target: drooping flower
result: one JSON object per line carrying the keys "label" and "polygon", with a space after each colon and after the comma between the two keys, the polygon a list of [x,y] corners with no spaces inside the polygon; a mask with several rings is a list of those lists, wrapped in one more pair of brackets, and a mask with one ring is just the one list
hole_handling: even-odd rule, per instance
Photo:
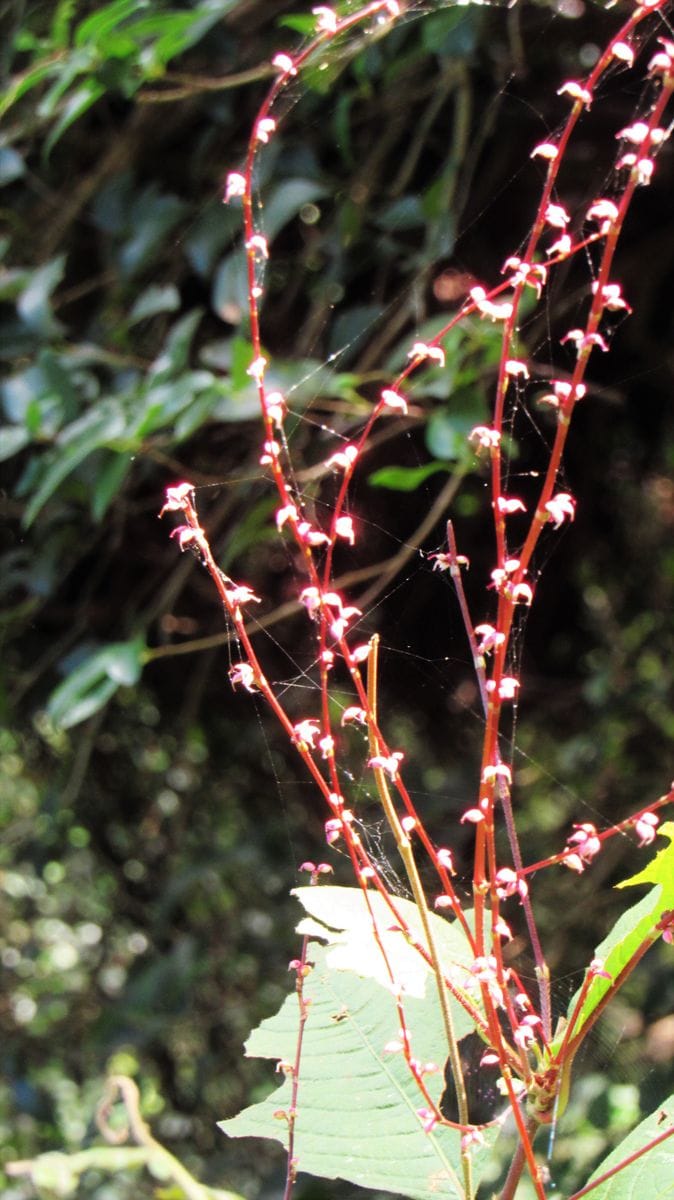
{"label": "drooping flower", "polygon": [[498,512],[502,515],[511,515],[517,512],[526,512],[525,506],[521,499],[512,497],[499,496],[496,501],[496,507]]}
{"label": "drooping flower", "polygon": [[304,719],[294,725],[292,739],[293,743],[301,747],[305,746],[313,749],[320,734],[320,726],[317,720],[311,719]]}
{"label": "drooping flower", "polygon": [[639,844],[641,848],[650,845],[655,839],[659,818],[654,812],[644,812],[634,822],[635,831],[639,839]]}
{"label": "drooping flower", "polygon": [[481,425],[474,427],[468,435],[468,441],[476,443],[477,448],[493,449],[499,446],[501,439],[500,431]]}
{"label": "drooping flower", "polygon": [[259,119],[255,127],[255,135],[257,140],[263,143],[268,143],[271,135],[276,131],[276,122],[274,118],[268,117]]}
{"label": "drooping flower", "polygon": [[230,172],[227,176],[226,181],[224,198],[223,199],[224,203],[228,203],[234,198],[242,197],[245,193],[245,189],[246,183],[245,178],[240,172]]}
{"label": "drooping flower", "polygon": [[231,667],[228,673],[231,685],[234,689],[240,685],[250,692],[257,690],[253,668],[249,663],[243,662],[239,662]]}
{"label": "drooping flower", "polygon": [[408,413],[408,407],[406,399],[400,394],[392,389],[384,389],[381,393],[381,400],[385,407],[393,411],[398,411],[405,415]]}
{"label": "drooping flower", "polygon": [[570,216],[564,207],[558,204],[549,203],[545,211],[545,220],[551,227],[563,230],[570,221]]}
{"label": "drooping flower", "polygon": [[317,18],[316,23],[316,27],[319,32],[323,32],[330,35],[336,33],[338,24],[338,18],[336,12],[332,9],[326,6],[319,6],[312,9],[312,14]]}
{"label": "drooping flower", "polygon": [[164,505],[160,511],[159,517],[163,516],[165,512],[178,511],[186,511],[187,507],[192,507],[192,498],[195,490],[194,485],[188,482],[183,482],[166,488]]}
{"label": "drooping flower", "polygon": [[347,541],[352,545],[354,544],[355,536],[352,517],[344,515],[338,518],[335,522],[334,529],[335,535]]}
{"label": "drooping flower", "polygon": [[530,157],[541,157],[547,160],[553,160],[557,158],[559,151],[558,146],[550,142],[543,142],[536,146],[531,153]]}
{"label": "drooping flower", "polygon": [[440,367],[445,367],[445,351],[439,346],[432,346],[423,342],[415,342],[407,356],[409,358],[422,360],[428,358],[437,362]]}
{"label": "drooping flower", "polygon": [[596,828],[591,822],[574,825],[575,832],[567,838],[567,847],[580,857],[584,864],[589,864],[601,849],[601,842],[597,834]]}
{"label": "drooping flower", "polygon": [[592,94],[579,83],[571,80],[564,83],[558,90],[557,95],[568,95],[575,101],[579,101],[587,107],[591,106],[592,98]]}
{"label": "drooping flower", "polygon": [[372,768],[383,770],[393,781],[398,776],[400,764],[404,757],[403,753],[395,750],[391,755],[387,756],[381,755],[376,755],[370,758],[367,765]]}
{"label": "drooping flower", "polygon": [[564,493],[558,493],[549,500],[544,506],[552,521],[555,528],[558,529],[565,520],[573,521],[575,516],[576,501],[570,494]]}
{"label": "drooping flower", "polygon": [[367,715],[364,708],[354,705],[346,708],[342,714],[341,721],[341,726],[355,722],[361,724],[366,724],[367,720]]}
{"label": "drooping flower", "polygon": [[288,54],[282,53],[277,53],[272,60],[272,65],[276,67],[282,74],[297,75],[297,70],[294,66],[292,58]]}

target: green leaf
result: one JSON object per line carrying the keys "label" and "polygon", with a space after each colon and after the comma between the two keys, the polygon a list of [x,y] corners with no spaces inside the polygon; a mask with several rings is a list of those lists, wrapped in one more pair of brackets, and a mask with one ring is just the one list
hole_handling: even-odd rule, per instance
{"label": "green leaf", "polygon": [[[609,1179],[592,1190],[591,1194],[594,1200],[660,1200],[674,1193],[674,1136],[658,1145]],[[590,1183],[615,1167],[662,1133],[674,1122],[674,1093],[651,1114],[642,1121],[598,1166],[588,1181]]]}
{"label": "green leaf", "polygon": [[449,462],[460,462],[469,461],[473,456],[473,452],[467,440],[469,434],[476,422],[475,413],[455,412],[440,409],[433,413],[426,427],[425,441],[428,449],[436,459],[443,459]]}
{"label": "green leaf", "polygon": [[279,231],[302,210],[305,205],[323,197],[328,193],[327,187],[313,179],[292,178],[283,181],[271,191],[265,202],[263,227],[264,233],[270,243]]}
{"label": "green leaf", "polygon": [[72,93],[64,107],[59,119],[47,138],[44,145],[42,154],[45,161],[49,158],[51,151],[62,136],[72,124],[90,108],[105,92],[104,86],[95,79],[89,78],[84,82]]}
{"label": "green leaf", "polygon": [[130,326],[164,312],[173,312],[178,310],[180,306],[180,293],[174,284],[160,285],[152,284],[142,292],[133,305],[128,320],[128,325]]}
{"label": "green leaf", "polygon": [[59,335],[63,328],[53,315],[50,301],[53,292],[61,281],[65,268],[65,255],[59,255],[31,273],[29,282],[17,300],[17,310],[22,320],[32,331],[46,337]]}
{"label": "green leaf", "polygon": [[[660,827],[658,833],[666,838],[669,844],[658,852],[648,865],[636,875],[615,885],[620,888],[648,883],[656,884],[643,899],[622,914],[609,934],[595,950],[595,958],[601,960],[611,979],[596,976],[590,985],[582,1008],[574,1027],[574,1036],[581,1031],[627,963],[648,938],[653,936],[656,926],[664,911],[674,908],[674,822],[667,822]],[[569,1003],[568,1018],[572,1016],[578,995],[578,991]]]}
{"label": "green leaf", "polygon": [[[314,965],[303,986],[310,1005],[302,1048],[295,1141],[299,1170],[331,1179],[342,1178],[361,1186],[392,1192],[419,1200],[437,1200],[438,1195],[462,1197],[459,1132],[440,1126],[425,1134],[418,1112],[425,1104],[401,1054],[385,1052],[384,1047],[397,1036],[399,1021],[384,962],[374,940],[372,923],[362,892],[357,888],[318,887],[297,889],[296,894],[309,914],[297,929],[327,942],[327,946],[310,946],[309,959]],[[442,1065],[447,1055],[442,1019],[434,981],[425,960],[392,926],[394,919],[382,896],[371,892],[368,898],[396,980],[403,985],[405,1014],[415,1056]],[[275,1017],[263,1022],[246,1043],[246,1055],[293,1062],[296,1054],[298,1021],[297,998],[292,994]],[[289,1077],[276,1093],[219,1126],[230,1136],[260,1136],[286,1143],[288,1126],[274,1114],[290,1107],[292,1083]],[[470,963],[470,952],[460,929],[433,914],[431,918],[443,961]],[[414,936],[424,939],[418,911],[412,903],[396,898],[392,901]],[[473,1156],[478,1175],[498,1133],[487,1129],[484,1145]],[[428,1090],[437,1103],[443,1089],[443,1073],[427,1075]],[[452,1002],[459,1037],[473,1029],[463,1010]]]}
{"label": "green leaf", "polygon": [[115,400],[107,400],[100,403],[81,418],[65,428],[59,436],[56,447],[45,458],[46,468],[43,473],[41,481],[26,508],[23,519],[24,528],[28,528],[42,508],[66,477],[93,451],[122,436],[125,426],[124,416],[120,405]]}
{"label": "green leaf", "polygon": [[74,42],[76,46],[83,46],[92,43],[99,43],[118,25],[128,16],[148,7],[148,0],[115,0],[79,23],[76,30]]}
{"label": "green leaf", "polygon": [[371,486],[385,488],[396,491],[409,492],[416,490],[426,479],[440,471],[447,472],[452,469],[445,463],[439,462],[433,462],[414,468],[395,466],[382,468],[368,477],[368,481]]}
{"label": "green leaf", "polygon": [[133,456],[129,453],[113,453],[104,468],[96,473],[96,480],[91,499],[91,513],[94,520],[98,523],[105,514],[111,502],[120,491],[125,477],[133,460]]}
{"label": "green leaf", "polygon": [[17,453],[27,445],[31,440],[29,431],[21,427],[4,425],[0,427],[0,462],[5,461]]}
{"label": "green leaf", "polygon": [[63,728],[69,728],[85,720],[103,707],[120,686],[133,686],[140,677],[144,660],[145,642],[141,636],[130,641],[111,644],[91,654],[67,676],[51,695],[47,707],[47,713],[54,723]]}

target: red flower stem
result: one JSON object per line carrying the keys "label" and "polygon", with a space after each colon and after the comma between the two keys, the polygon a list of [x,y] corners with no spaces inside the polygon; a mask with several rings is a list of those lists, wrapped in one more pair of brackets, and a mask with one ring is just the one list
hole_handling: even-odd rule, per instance
{"label": "red flower stem", "polygon": [[643,1156],[665,1141],[674,1134],[674,1125],[671,1125],[662,1133],[648,1142],[623,1160],[617,1165],[603,1173],[590,1183],[572,1195],[568,1200],[580,1200],[596,1188],[610,1179]]}

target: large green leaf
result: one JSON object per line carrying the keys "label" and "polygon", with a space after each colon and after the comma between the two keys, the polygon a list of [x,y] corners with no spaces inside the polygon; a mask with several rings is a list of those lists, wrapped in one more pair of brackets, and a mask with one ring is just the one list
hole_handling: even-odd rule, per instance
{"label": "large green leaf", "polygon": [[110,644],[92,653],[70,673],[51,695],[46,711],[55,723],[63,728],[69,728],[87,719],[102,708],[120,686],[131,686],[137,682],[140,676],[144,660],[145,642],[141,636],[128,641]]}
{"label": "large green leaf", "polygon": [[[399,1020],[384,959],[375,941],[372,920],[359,888],[318,887],[298,889],[296,894],[309,914],[297,929],[328,944],[311,946],[308,957],[314,966],[303,987],[310,1006],[302,1049],[294,1151],[301,1170],[327,1178],[344,1178],[361,1186],[393,1192],[421,1200],[435,1200],[438,1195],[463,1197],[459,1132],[440,1125],[427,1134],[419,1113],[425,1103],[401,1054],[384,1050],[398,1036]],[[447,1053],[439,1002],[431,969],[398,928],[384,899],[374,892],[369,897],[377,928],[402,996],[414,1057],[442,1067]],[[246,1043],[246,1055],[293,1062],[297,1051],[298,1001],[292,994],[273,1018],[263,1022]],[[269,1137],[286,1145],[287,1125],[278,1114],[291,1104],[291,1082],[288,1078],[269,1098],[219,1125],[228,1135]],[[443,962],[469,964],[472,956],[459,928],[434,915],[430,919]],[[418,911],[412,903],[395,898],[395,907],[415,939],[425,940]],[[459,1005],[451,1004],[459,1038],[472,1031],[472,1024]],[[425,1076],[430,1095],[438,1103],[445,1083],[441,1071]],[[485,1132],[485,1145],[475,1151],[476,1176],[498,1133],[492,1129]]]}
{"label": "large green leaf", "polygon": [[[640,873],[618,884],[620,888],[649,883],[655,885],[643,899],[623,913],[603,942],[596,948],[595,958],[600,960],[610,979],[597,975],[590,985],[580,1013],[574,1025],[574,1036],[581,1031],[624,968],[642,944],[652,935],[659,920],[665,910],[674,909],[674,822],[667,822],[658,831],[669,842]],[[578,991],[569,1003],[568,1018],[572,1016],[578,996]]]}
{"label": "large green leaf", "polygon": [[40,482],[26,507],[23,518],[24,527],[28,528],[64,479],[86,458],[96,449],[113,442],[123,434],[125,427],[123,411],[117,401],[109,399],[100,403],[62,431],[52,452],[45,457],[43,473]]}
{"label": "large green leaf", "polygon": [[[593,1200],[661,1200],[665,1197],[674,1195],[674,1136],[658,1145],[592,1191]],[[607,1157],[597,1168],[588,1182],[600,1177],[664,1132],[674,1121],[674,1093],[668,1099],[638,1125]]]}

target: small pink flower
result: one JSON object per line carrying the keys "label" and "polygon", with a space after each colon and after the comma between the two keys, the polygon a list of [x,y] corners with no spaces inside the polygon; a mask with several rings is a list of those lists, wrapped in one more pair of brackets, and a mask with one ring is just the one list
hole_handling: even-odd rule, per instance
{"label": "small pink flower", "polygon": [[583,862],[587,864],[598,854],[601,848],[601,842],[597,834],[596,827],[589,822],[573,826],[576,832],[570,835],[567,840],[567,846],[580,856]]}
{"label": "small pink flower", "polygon": [[392,389],[384,389],[381,393],[380,399],[384,406],[393,411],[398,411],[405,415],[408,413],[408,407],[406,399],[400,394]]}
{"label": "small pink flower", "polygon": [[[514,679],[510,676],[504,676],[499,685],[499,700],[516,700],[519,687],[518,679]],[[494,679],[488,681],[493,683]]]}
{"label": "small pink flower", "polygon": [[[617,283],[610,283],[602,286],[600,294],[606,308],[610,311],[615,311],[624,310],[631,314],[632,310],[623,297],[622,292],[621,285]],[[596,295],[598,288],[598,284],[593,284],[592,290]]]}
{"label": "small pink flower", "polygon": [[587,333],[581,329],[571,329],[560,340],[560,344],[565,344],[570,341],[574,343],[579,353],[594,346],[599,347],[603,352],[608,352],[608,345],[602,336],[596,332],[592,333]]}
{"label": "small pink flower", "polygon": [[269,259],[269,252],[267,240],[262,234],[255,234],[250,237],[246,243],[246,249],[254,255],[258,255],[262,258]]}
{"label": "small pink flower", "polygon": [[159,516],[161,519],[165,512],[178,511],[184,512],[193,506],[194,485],[188,482],[181,483],[167,487],[165,493],[165,501],[164,505],[160,511]]}
{"label": "small pink flower", "polygon": [[263,443],[263,452],[259,460],[261,466],[271,465],[278,457],[280,452],[280,444],[274,440],[268,440]]}
{"label": "small pink flower", "polygon": [[242,197],[245,193],[246,180],[244,176],[238,172],[231,172],[227,175],[224,198],[224,203],[228,203],[234,198]]}
{"label": "small pink flower", "polygon": [[558,493],[547,502],[544,507],[557,530],[565,520],[573,521],[575,516],[575,511],[576,503],[574,499],[570,494],[564,493]]}
{"label": "small pink flower", "polygon": [[519,377],[525,379],[529,379],[529,371],[525,362],[519,360],[511,359],[506,361],[505,366],[505,373],[511,377]]}
{"label": "small pink flower", "polygon": [[596,958],[590,962],[588,969],[588,974],[594,978],[603,978],[611,981],[614,977],[604,969],[604,960]]}
{"label": "small pink flower", "polygon": [[498,778],[503,779],[508,786],[511,786],[512,780],[511,769],[504,763],[493,764],[485,767],[482,773],[482,783],[485,784],[491,783]]}
{"label": "small pink flower", "polygon": [[624,128],[616,134],[616,139],[628,141],[630,143],[637,146],[644,142],[649,136],[650,131],[648,125],[644,122],[637,121],[630,126]]}
{"label": "small pink flower", "polygon": [[324,533],[316,529],[307,521],[300,521],[297,527],[297,534],[302,543],[313,548],[323,545],[329,544],[330,538]]}
{"label": "small pink flower", "polygon": [[495,935],[508,942],[513,941],[513,936],[511,928],[501,915],[499,916],[493,926]]}
{"label": "small pink flower", "polygon": [[445,352],[440,346],[432,346],[423,342],[415,342],[406,357],[419,360],[428,359],[432,359],[441,367],[445,367]]}
{"label": "small pink flower", "polygon": [[246,585],[234,585],[231,589],[227,589],[227,598],[232,605],[236,607],[249,603],[261,603],[260,598]]}
{"label": "small pink flower", "polygon": [[568,95],[575,101],[579,101],[588,107],[592,104],[592,95],[590,91],[582,87],[582,85],[576,81],[567,81],[558,90],[557,95]]}
{"label": "small pink flower", "polygon": [[341,516],[335,521],[334,530],[335,535],[347,541],[353,546],[355,537],[352,518],[348,516]]}
{"label": "small pink flower", "polygon": [[330,735],[326,735],[319,740],[318,745],[323,759],[328,759],[334,757],[334,749],[335,745],[334,738]]}
{"label": "small pink flower", "polygon": [[484,288],[478,286],[472,288],[469,294],[475,306],[482,316],[487,317],[493,321],[504,321],[509,320],[513,312],[513,304],[508,301],[503,301],[496,303],[492,302],[488,297]]}
{"label": "small pink flower", "polygon": [[203,553],[205,545],[205,535],[202,528],[183,525],[177,527],[172,530],[169,536],[177,539],[181,552],[193,545],[199,546]]}
{"label": "small pink flower", "polygon": [[475,442],[478,448],[482,448],[489,449],[498,447],[501,440],[501,435],[497,430],[481,425],[473,428],[468,436],[468,442]]}
{"label": "small pink flower", "polygon": [[502,900],[517,894],[522,900],[528,893],[528,887],[525,879],[520,877],[515,871],[510,868],[502,868],[497,873],[495,879],[497,894]]}
{"label": "small pink flower", "polygon": [[424,1133],[430,1134],[435,1128],[438,1122],[438,1117],[434,1112],[426,1108],[421,1108],[417,1110],[417,1114],[422,1123]]}
{"label": "small pink flower", "polygon": [[335,468],[345,470],[352,466],[358,456],[358,450],[355,445],[347,444],[343,449],[333,454],[325,463],[325,468]]}
{"label": "small pink flower", "polygon": [[531,606],[533,599],[533,589],[527,582],[520,582],[518,583],[509,585],[506,592],[514,604],[523,604],[527,606]]}
{"label": "small pink flower", "polygon": [[485,1143],[484,1136],[481,1130],[477,1128],[471,1128],[462,1134],[461,1139],[461,1147],[462,1151],[467,1151],[473,1146],[482,1147]]}
{"label": "small pink flower", "polygon": [[367,716],[365,711],[362,707],[356,706],[349,706],[344,711],[341,718],[341,725],[344,726],[347,724],[355,722],[361,724],[366,724],[367,720]]}
{"label": "small pink flower", "polygon": [[674,910],[665,910],[662,914],[657,924],[656,928],[662,932],[663,941],[669,944],[674,944]]}
{"label": "small pink flower", "polygon": [[276,529],[282,529],[286,521],[297,521],[297,510],[294,504],[285,504],[282,509],[276,509]]}
{"label": "small pink flower", "polygon": [[274,424],[280,429],[287,411],[287,405],[284,397],[280,391],[273,391],[265,395],[264,400],[264,408],[266,413]]}
{"label": "small pink flower", "polygon": [[550,203],[547,207],[545,213],[545,220],[551,227],[563,230],[570,221],[569,215],[564,207],[558,204]]}
{"label": "small pink flower", "polygon": [[259,356],[253,360],[248,368],[246,373],[258,382],[259,382],[263,379],[265,370],[267,365],[267,361],[263,356]]}
{"label": "small pink flower", "polygon": [[369,760],[367,765],[374,769],[379,769],[387,773],[392,781],[398,776],[400,764],[404,757],[402,752],[395,751],[389,756],[378,755],[374,756]]}
{"label": "small pink flower", "polygon": [[627,43],[623,41],[616,41],[611,48],[611,53],[614,58],[632,67],[635,57],[633,48]]}
{"label": "small pink flower", "polygon": [[436,852],[436,859],[439,866],[453,875],[455,872],[452,853],[448,848],[439,848]]}
{"label": "small pink flower", "polygon": [[332,9],[326,6],[319,6],[312,9],[312,14],[317,18],[316,23],[316,27],[318,31],[331,35],[336,33],[338,25],[338,18],[336,12]]}
{"label": "small pink flower", "polygon": [[310,616],[314,617],[316,613],[321,607],[321,596],[318,588],[312,586],[304,589],[300,594],[299,600],[305,607]]}
{"label": "small pink flower", "polygon": [[540,157],[551,161],[557,158],[559,151],[558,146],[550,142],[543,142],[536,146],[531,153],[530,157]]}
{"label": "small pink flower", "polygon": [[301,747],[306,747],[315,748],[316,741],[320,735],[320,725],[316,720],[310,719],[305,719],[293,725],[293,732],[292,739],[293,743]]}
{"label": "small pink flower", "polygon": [[357,664],[364,662],[369,658],[370,652],[370,647],[369,643],[364,643],[351,649],[351,659]]}
{"label": "small pink flower", "polygon": [[254,692],[257,688],[253,669],[249,663],[241,662],[232,666],[228,672],[231,685],[234,689],[239,685],[244,687],[248,692]]}
{"label": "small pink flower", "polygon": [[586,217],[587,220],[596,220],[600,222],[602,226],[601,230],[602,234],[608,233],[613,222],[617,219],[619,212],[617,205],[613,201],[603,198],[594,201],[588,210]]}
{"label": "small pink flower", "polygon": [[276,121],[270,117],[264,117],[259,120],[255,127],[255,135],[257,140],[263,143],[268,143],[271,135],[276,131]]}
{"label": "small pink flower", "polygon": [[645,812],[635,820],[634,827],[639,840],[639,844],[642,848],[649,845],[654,841],[659,821],[659,817],[654,812]]}
{"label": "small pink flower", "polygon": [[526,512],[525,506],[521,499],[499,496],[496,501],[496,507],[498,512],[502,515],[511,515],[517,512]]}
{"label": "small pink flower", "polygon": [[550,256],[558,256],[562,258],[568,256],[572,247],[572,239],[567,233],[563,234],[553,243],[546,249],[546,253]]}
{"label": "small pink flower", "polygon": [[341,837],[343,830],[343,822],[341,818],[331,818],[326,821],[324,826],[326,842],[330,845],[335,843]]}
{"label": "small pink flower", "polygon": [[272,60],[272,65],[278,69],[282,74],[295,75],[297,74],[297,70],[294,66],[292,58],[288,55],[284,53],[277,53]]}
{"label": "small pink flower", "polygon": [[472,808],[465,812],[460,819],[460,823],[470,822],[468,823],[478,824],[484,820],[485,815],[479,808]]}
{"label": "small pink flower", "polygon": [[505,639],[505,635],[496,631],[494,627],[488,624],[481,624],[475,627],[475,634],[480,640],[477,647],[480,654],[488,653],[502,644]]}

